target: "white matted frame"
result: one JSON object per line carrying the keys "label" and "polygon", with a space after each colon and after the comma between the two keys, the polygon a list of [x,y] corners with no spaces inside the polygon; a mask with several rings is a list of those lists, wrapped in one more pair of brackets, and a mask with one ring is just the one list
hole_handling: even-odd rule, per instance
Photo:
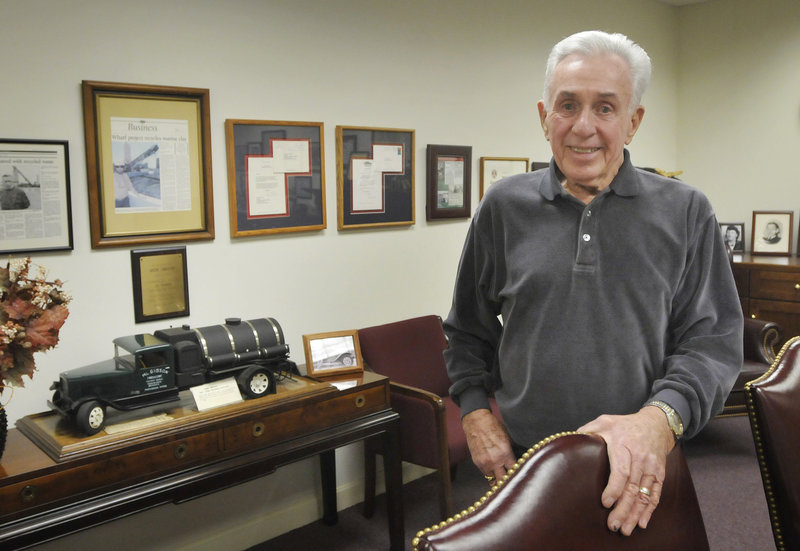
{"label": "white matted frame", "polygon": [[331,332],[303,335],[303,339],[307,372],[310,377],[324,377],[363,372],[363,362],[358,337],[357,330],[347,330]]}
{"label": "white matted frame", "polygon": [[793,229],[793,211],[753,211],[753,221],[751,237],[751,255],[790,256],[792,251]]}

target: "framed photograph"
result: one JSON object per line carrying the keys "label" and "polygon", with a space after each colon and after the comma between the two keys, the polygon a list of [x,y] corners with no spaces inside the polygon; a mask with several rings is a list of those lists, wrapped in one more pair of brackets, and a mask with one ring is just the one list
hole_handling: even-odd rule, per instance
{"label": "framed photograph", "polygon": [[479,197],[481,200],[485,192],[492,184],[501,179],[513,175],[528,172],[529,158],[505,157],[480,157],[480,192]]}
{"label": "framed photograph", "polygon": [[751,254],[757,255],[790,256],[792,250],[793,228],[793,211],[753,211],[753,217],[751,239]]}
{"label": "framed photograph", "polygon": [[153,320],[189,316],[189,303],[186,247],[181,247],[131,250],[131,261],[135,322],[139,323]]}
{"label": "framed photograph", "polygon": [[60,141],[0,139],[0,237],[0,254],[13,254],[67,250],[73,250],[73,244],[69,168],[68,141]]}
{"label": "framed photograph", "polygon": [[324,377],[344,374],[359,373],[363,371],[363,363],[358,338],[357,330],[342,331],[305,335],[303,337],[307,372],[310,377]]}
{"label": "framed photograph", "polygon": [[262,121],[229,119],[225,122],[226,136],[231,237],[238,237],[287,232],[315,231],[326,228],[323,122]]}
{"label": "framed photograph", "polygon": [[549,162],[538,162],[535,161],[531,162],[531,171],[537,171],[535,170],[545,169],[549,168],[550,164]]}
{"label": "framed photograph", "polygon": [[85,130],[91,237],[93,248],[160,243],[214,238],[214,230],[209,111],[209,89],[204,89],[83,81],[82,86]]}
{"label": "framed photograph", "polygon": [[413,225],[415,220],[414,188],[414,130],[362,127],[336,126],[337,177],[337,226],[338,230],[349,229]]}
{"label": "framed photograph", "polygon": [[742,222],[730,223],[732,222],[720,222],[719,224],[722,235],[726,245],[730,249],[732,253],[740,254],[744,252],[745,224]]}
{"label": "framed photograph", "polygon": [[458,218],[470,217],[471,208],[471,146],[431,145],[430,143],[427,147],[427,219]]}

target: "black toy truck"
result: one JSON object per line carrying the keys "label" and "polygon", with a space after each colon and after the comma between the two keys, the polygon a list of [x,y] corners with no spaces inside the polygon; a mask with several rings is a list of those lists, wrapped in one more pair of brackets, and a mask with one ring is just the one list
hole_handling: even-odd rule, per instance
{"label": "black toy truck", "polygon": [[270,317],[243,321],[238,318],[228,318],[225,324],[193,329],[188,326],[159,330],[152,334],[138,334],[114,339],[115,358],[61,373],[50,389],[55,391],[48,405],[63,416],[72,420],[77,429],[87,435],[96,434],[105,427],[107,406],[119,410],[130,410],[178,400],[180,391],[198,385],[233,376],[244,395],[255,398],[276,392],[276,378],[297,373],[296,364],[288,359],[289,350],[278,322]]}

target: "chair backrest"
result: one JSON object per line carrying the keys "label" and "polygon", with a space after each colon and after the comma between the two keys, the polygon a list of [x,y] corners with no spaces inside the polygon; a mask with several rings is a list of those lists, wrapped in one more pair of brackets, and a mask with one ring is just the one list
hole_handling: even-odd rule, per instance
{"label": "chair backrest", "polygon": [[447,395],[450,383],[446,370],[443,352],[447,347],[447,341],[443,331],[441,318],[435,315],[428,315],[357,330],[363,359],[368,367],[374,371],[388,377],[391,381],[421,388],[441,396]]}
{"label": "chair backrest", "polygon": [[776,547],[779,551],[800,549],[800,337],[794,337],[785,344],[772,366],[759,378],[744,385],[748,412],[769,510]]}
{"label": "chair backrest", "polygon": [[527,550],[570,551],[580,549],[599,551],[647,550],[652,551],[709,551],[708,541],[698,502],[686,461],[680,446],[676,446],[668,457],[667,471],[660,503],[645,530],[636,530],[629,538],[610,531],[606,526],[608,511],[601,505],[601,496],[609,475],[609,465],[605,443],[599,436],[575,433],[553,435],[539,444],[520,459],[504,482],[468,510],[441,524],[418,533],[413,542],[415,551],[452,551],[470,549],[504,551],[521,549]]}

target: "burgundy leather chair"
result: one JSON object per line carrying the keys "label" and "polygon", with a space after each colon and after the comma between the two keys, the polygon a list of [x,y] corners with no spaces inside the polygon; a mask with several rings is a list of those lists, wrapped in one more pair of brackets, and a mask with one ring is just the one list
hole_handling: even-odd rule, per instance
{"label": "burgundy leather chair", "polygon": [[599,436],[575,433],[551,436],[527,452],[500,484],[472,507],[439,525],[420,531],[412,542],[414,551],[462,551],[466,550],[501,551],[532,550],[565,551],[583,550],[602,551],[646,550],[651,551],[709,551],[709,546],[701,513],[687,463],[680,446],[676,446],[668,457],[666,477],[660,503],[645,530],[637,529],[628,537],[610,531],[606,526],[608,511],[601,505],[601,495],[610,473],[605,442]]}
{"label": "burgundy leather chair", "polygon": [[743,415],[747,414],[747,409],[744,388],[746,383],[759,377],[766,371],[775,359],[774,347],[780,340],[782,336],[782,329],[777,323],[744,317],[743,343],[744,361],[738,377],[724,405],[723,411],[719,416]]}
{"label": "burgundy leather chair", "polygon": [[784,345],[776,360],[763,376],[745,385],[748,411],[776,546],[779,551],[794,551],[800,549],[800,337],[794,337]]}
{"label": "burgundy leather chair", "polygon": [[[452,482],[456,465],[470,457],[465,435],[461,426],[460,410],[448,394],[450,383],[447,375],[443,354],[448,342],[443,331],[441,318],[434,314],[361,329],[357,333],[366,368],[389,377],[391,406],[400,416],[401,458],[405,461],[438,470],[441,519],[445,519],[453,513]],[[374,509],[375,479],[375,447],[365,443],[365,481],[364,514],[371,517]]]}

